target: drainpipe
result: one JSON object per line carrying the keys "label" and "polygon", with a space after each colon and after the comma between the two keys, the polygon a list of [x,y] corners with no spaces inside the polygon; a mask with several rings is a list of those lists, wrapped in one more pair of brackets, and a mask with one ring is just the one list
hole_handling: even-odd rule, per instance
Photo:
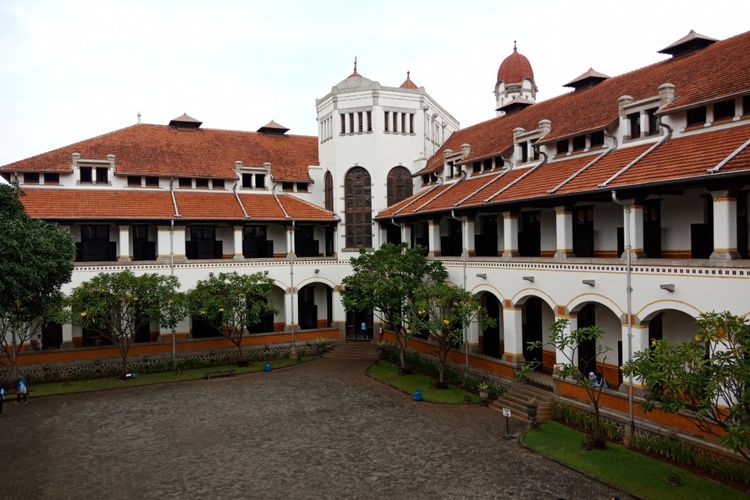
{"label": "drainpipe", "polygon": [[[174,219],[170,219],[170,274],[173,278],[174,274],[174,245],[173,241],[174,229]],[[172,364],[174,369],[178,368],[177,367],[176,362],[176,325],[173,325],[171,330],[172,338]]]}
{"label": "drainpipe", "polygon": [[[466,291],[467,277],[467,264],[468,250],[464,242],[464,234],[465,228],[462,227],[462,251],[463,283],[463,290]],[[465,366],[467,373],[469,368],[468,346],[467,337],[467,331],[464,325],[463,332],[463,337],[465,360]],[[460,222],[463,224],[463,220],[455,216],[455,210],[451,210],[451,218]],[[462,177],[465,177],[466,173],[462,171]]]}
{"label": "drainpipe", "polygon": [[[620,201],[617,197],[617,193],[613,190],[611,194],[613,202],[623,207],[625,216],[624,226],[626,259],[626,269],[627,331],[627,344],[628,360],[632,360],[632,261],[630,224],[631,204]],[[633,402],[633,378],[632,373],[629,375],[628,404],[629,420],[631,437],[635,429]]]}
{"label": "drainpipe", "polygon": [[292,299],[290,304],[291,324],[291,344],[290,357],[293,361],[297,359],[297,354],[296,350],[294,325],[295,325],[294,303],[295,298],[294,287],[294,259],[295,255],[294,244],[294,236],[296,229],[296,221],[292,219],[292,236],[290,239],[289,245],[290,277],[290,288],[292,295]]}

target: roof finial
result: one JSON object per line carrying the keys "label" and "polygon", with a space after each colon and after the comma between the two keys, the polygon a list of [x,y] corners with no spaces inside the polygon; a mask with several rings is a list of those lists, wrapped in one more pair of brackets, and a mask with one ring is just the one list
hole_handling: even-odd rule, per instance
{"label": "roof finial", "polygon": [[410,78],[410,70],[407,70],[407,80],[411,79]]}
{"label": "roof finial", "polygon": [[140,111],[138,111],[137,114],[137,123],[140,124],[141,124],[141,118],[142,116]]}
{"label": "roof finial", "polygon": [[512,50],[517,51],[517,42],[518,41],[514,40],[514,49]]}
{"label": "roof finial", "polygon": [[354,64],[354,72],[358,71],[357,70],[357,58],[355,55]]}

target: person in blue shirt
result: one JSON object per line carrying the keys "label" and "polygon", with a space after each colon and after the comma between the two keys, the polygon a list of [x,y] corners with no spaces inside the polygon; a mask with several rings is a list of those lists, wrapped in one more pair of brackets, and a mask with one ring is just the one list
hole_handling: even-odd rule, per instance
{"label": "person in blue shirt", "polygon": [[28,403],[27,389],[27,385],[24,377],[22,376],[18,379],[17,388],[17,403],[20,403],[23,398],[24,405]]}
{"label": "person in blue shirt", "polygon": [[3,408],[5,392],[4,388],[2,384],[0,384],[0,416],[2,416],[3,412]]}

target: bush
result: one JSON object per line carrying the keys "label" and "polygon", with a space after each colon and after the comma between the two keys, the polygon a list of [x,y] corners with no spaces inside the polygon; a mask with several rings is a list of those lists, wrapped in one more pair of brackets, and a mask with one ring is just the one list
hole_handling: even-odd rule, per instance
{"label": "bush", "polygon": [[[593,431],[595,424],[595,416],[590,412],[566,405],[558,403],[555,408],[555,419],[586,431]],[[602,416],[600,422],[601,430],[609,441],[617,442],[622,440],[623,434],[623,425],[615,421]]]}

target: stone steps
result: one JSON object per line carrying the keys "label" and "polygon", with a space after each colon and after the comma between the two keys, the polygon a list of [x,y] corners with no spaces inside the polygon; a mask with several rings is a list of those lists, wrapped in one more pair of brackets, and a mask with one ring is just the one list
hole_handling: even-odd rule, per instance
{"label": "stone steps", "polygon": [[322,358],[333,359],[368,360],[375,360],[377,357],[375,343],[371,341],[344,341],[335,342],[332,349],[324,354]]}
{"label": "stone steps", "polygon": [[503,408],[509,408],[511,411],[511,417],[520,421],[528,421],[527,405],[532,397],[537,408],[537,414],[536,418],[538,422],[552,419],[554,416],[555,402],[553,393],[543,389],[521,382],[515,382],[506,393],[491,404],[490,407],[501,412]]}

